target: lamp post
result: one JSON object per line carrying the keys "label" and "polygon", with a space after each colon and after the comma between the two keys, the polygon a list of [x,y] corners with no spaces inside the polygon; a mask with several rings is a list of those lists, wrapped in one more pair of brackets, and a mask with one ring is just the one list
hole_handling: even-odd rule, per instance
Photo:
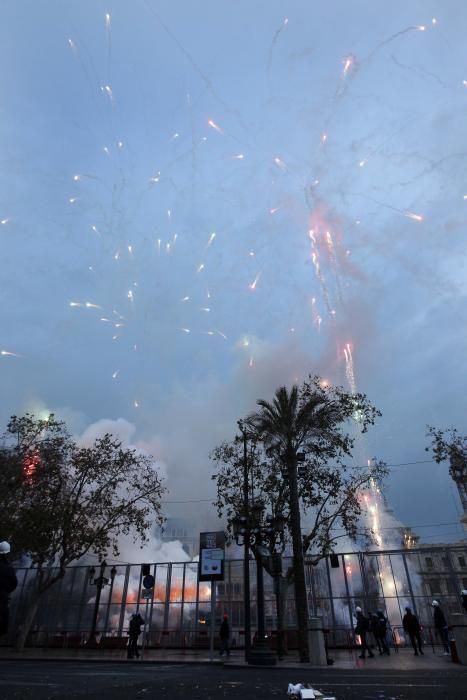
{"label": "lamp post", "polygon": [[[250,578],[249,555],[249,537],[246,537],[244,544],[244,559],[243,568],[244,590],[244,617],[245,639],[245,660],[248,661],[251,650],[251,621],[250,598]],[[237,423],[242,434],[243,442],[243,506],[245,522],[245,528],[249,518],[249,489],[248,466],[247,443],[247,433],[241,420]]]}
{"label": "lamp post", "polygon": [[95,586],[96,586],[96,596],[90,633],[87,645],[91,646],[96,644],[96,633],[97,621],[102,590],[107,585],[112,585],[117,571],[114,566],[110,571],[110,579],[105,576],[105,572],[107,564],[104,560],[100,565],[99,576],[95,577],[96,571],[95,567],[91,567],[89,571],[89,584]]}
{"label": "lamp post", "polygon": [[270,557],[270,550],[263,545],[264,540],[268,540],[270,545],[275,543],[277,536],[283,529],[284,521],[283,517],[275,518],[269,518],[263,523],[264,504],[258,501],[251,504],[247,517],[242,513],[236,515],[232,520],[235,542],[246,547],[254,547],[256,562],[257,584],[257,643],[246,659],[248,663],[263,665],[275,665],[276,657],[272,654],[267,640],[265,627],[264,596],[263,557]]}

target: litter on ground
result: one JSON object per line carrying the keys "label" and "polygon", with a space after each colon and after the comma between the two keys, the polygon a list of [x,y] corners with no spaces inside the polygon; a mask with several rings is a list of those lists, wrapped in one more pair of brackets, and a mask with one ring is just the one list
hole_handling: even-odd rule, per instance
{"label": "litter on ground", "polygon": [[311,700],[315,699],[324,700],[336,700],[336,697],[325,696],[318,690],[307,684],[306,685],[301,683],[295,684],[289,683],[287,693],[289,696],[296,697],[300,700]]}

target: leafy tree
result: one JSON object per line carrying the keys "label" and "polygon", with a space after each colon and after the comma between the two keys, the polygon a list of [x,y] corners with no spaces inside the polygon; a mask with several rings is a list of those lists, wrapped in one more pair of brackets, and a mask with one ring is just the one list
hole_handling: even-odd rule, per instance
{"label": "leafy tree", "polygon": [[[250,481],[254,484],[252,498],[258,493],[268,506],[271,516],[284,515],[292,543],[293,555],[293,567],[286,575],[286,583],[294,582],[299,635],[299,651],[301,661],[309,661],[307,631],[307,599],[304,569],[304,556],[315,564],[334,549],[340,536],[356,537],[360,532],[359,523],[362,510],[360,494],[385,475],[385,466],[379,462],[369,470],[347,467],[344,460],[352,456],[356,431],[365,432],[379,414],[364,394],[350,394],[339,387],[326,387],[319,377],[311,377],[300,386],[293,386],[290,392],[284,387],[277,389],[272,403],[262,400],[258,401],[259,410],[245,419],[250,435],[249,461]],[[239,437],[231,443],[223,443],[211,455],[217,464],[216,480],[218,490],[217,507],[220,515],[225,513],[228,519],[242,508],[242,474],[243,464]],[[301,507],[306,515],[302,529]]]}
{"label": "leafy tree", "polygon": [[122,535],[131,534],[135,542],[147,541],[147,532],[154,522],[162,524],[161,497],[165,489],[150,457],[123,447],[121,442],[109,434],[95,440],[90,447],[79,446],[68,433],[65,424],[50,415],[46,421],[27,414],[22,417],[13,416],[8,424],[0,454],[0,466],[3,478],[0,493],[0,535],[11,542],[13,552],[27,556],[37,572],[28,607],[17,636],[17,647],[22,648],[43,595],[56,581],[63,577],[67,566],[89,553],[95,554],[102,560],[109,550],[117,557],[119,553],[118,539]]}
{"label": "leafy tree", "polygon": [[445,461],[449,461],[449,472],[451,476],[456,483],[464,510],[463,522],[467,525],[467,436],[462,435],[454,428],[442,430],[428,425],[427,437],[431,438],[431,448],[427,446],[426,451],[432,451],[434,459],[438,463]]}

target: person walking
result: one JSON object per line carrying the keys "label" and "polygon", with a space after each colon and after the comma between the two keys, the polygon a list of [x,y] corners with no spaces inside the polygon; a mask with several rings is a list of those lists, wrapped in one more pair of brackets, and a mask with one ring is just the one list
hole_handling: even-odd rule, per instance
{"label": "person walking", "polygon": [[222,622],[220,628],[220,656],[223,656],[224,652],[228,656],[230,656],[229,640],[230,638],[230,628],[227,614],[224,614]]}
{"label": "person walking", "polygon": [[406,611],[402,621],[404,630],[409,637],[414,651],[414,655],[423,655],[421,635],[421,627],[417,616],[413,614],[410,607],[406,607],[405,610]]}
{"label": "person walking", "polygon": [[129,632],[128,655],[127,653],[128,659],[139,658],[140,655],[138,649],[138,639],[141,633],[141,626],[144,625],[144,621],[139,612],[132,615],[129,625]]}
{"label": "person walking", "polygon": [[361,644],[361,654],[358,658],[365,659],[365,653],[368,652],[368,658],[374,658],[374,655],[368,645],[367,637],[370,627],[369,619],[363,613],[361,607],[356,606],[356,617],[357,623],[355,629],[355,634],[360,636]]}
{"label": "person walking", "polygon": [[391,655],[387,641],[388,621],[383,612],[379,610],[376,614],[372,615],[372,619],[371,624],[373,633],[380,655],[386,654]]}
{"label": "person walking", "polygon": [[438,601],[434,600],[432,601],[433,613],[433,618],[435,629],[437,634],[440,638],[443,645],[444,650],[443,655],[450,655],[449,638],[447,621]]}
{"label": "person walking", "polygon": [[10,544],[4,541],[0,543],[0,636],[4,635],[8,632],[9,626],[9,596],[16,589],[18,582],[15,572],[8,560],[8,555],[10,552]]}

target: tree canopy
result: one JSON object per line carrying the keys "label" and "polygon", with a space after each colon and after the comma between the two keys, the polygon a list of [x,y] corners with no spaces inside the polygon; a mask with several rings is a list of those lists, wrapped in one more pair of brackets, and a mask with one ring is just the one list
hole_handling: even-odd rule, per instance
{"label": "tree canopy", "polygon": [[[25,555],[38,570],[37,587],[31,607],[32,611],[41,595],[63,575],[67,566],[90,552],[102,559],[110,552],[116,557],[119,553],[119,537],[130,534],[135,541],[146,542],[148,532],[154,523],[162,524],[164,520],[161,508],[161,497],[165,489],[151,457],[123,446],[119,440],[109,434],[96,438],[91,446],[80,446],[69,434],[64,423],[51,415],[45,420],[27,414],[22,417],[13,416],[9,421],[0,451],[0,466],[2,474],[2,487],[0,491],[0,532],[2,539],[9,540],[14,556]],[[32,612],[26,626],[32,622]]]}
{"label": "tree canopy", "polygon": [[122,446],[121,442],[109,434],[96,439],[92,445],[87,447],[79,446],[68,433],[65,424],[51,415],[46,421],[27,414],[22,417],[13,416],[9,422],[0,453],[0,462],[3,475],[0,493],[0,530],[3,537],[11,542],[13,552],[26,554],[36,566],[63,567],[90,552],[102,557],[110,550],[117,554],[119,535],[133,533],[135,539],[146,540],[148,530],[154,522],[162,524],[161,498],[164,488],[152,458]]}
{"label": "tree canopy", "polygon": [[[260,412],[250,416],[243,422],[248,432],[247,454],[251,501],[258,499],[263,501],[269,514],[285,516],[286,528],[285,547],[290,526],[290,484],[284,462],[288,446],[301,455],[297,471],[298,496],[305,516],[302,523],[302,544],[304,553],[313,564],[334,550],[340,538],[344,537],[372,539],[371,529],[362,525],[361,516],[365,508],[363,496],[366,491],[379,487],[387,472],[383,462],[373,460],[370,467],[350,465],[357,432],[365,432],[379,414],[363,394],[351,395],[339,387],[326,387],[318,377],[312,377],[301,388],[293,386],[289,393],[284,386],[277,391],[272,402],[258,401]],[[215,503],[219,516],[226,516],[228,534],[232,534],[230,522],[234,514],[243,511],[243,441],[238,435],[233,441],[220,444],[210,455],[216,466],[212,478],[217,483],[217,498]],[[345,421],[349,423],[348,430],[343,429]]]}

